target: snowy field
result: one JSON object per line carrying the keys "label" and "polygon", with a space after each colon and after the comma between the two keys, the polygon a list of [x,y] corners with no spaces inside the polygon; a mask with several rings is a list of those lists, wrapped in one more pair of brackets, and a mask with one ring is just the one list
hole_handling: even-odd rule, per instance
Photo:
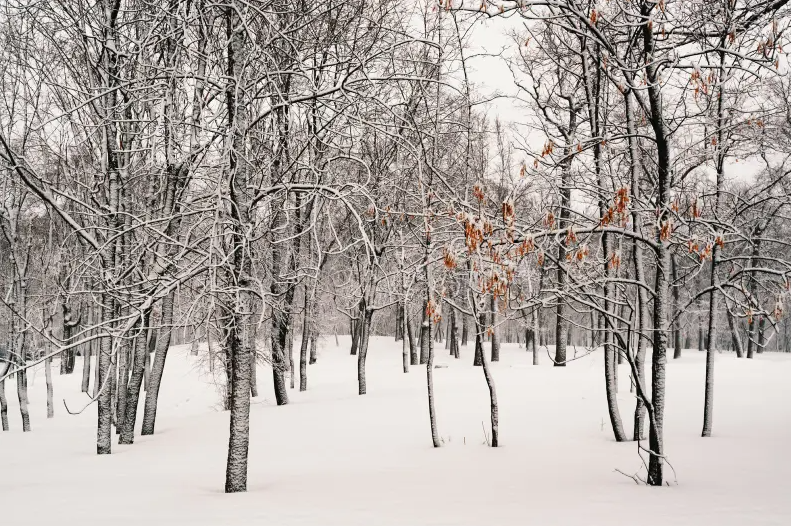
{"label": "snowy field", "polygon": [[[500,403],[501,449],[485,447],[483,425],[488,429],[488,393],[481,368],[472,368],[472,347],[463,347],[461,360],[456,361],[438,344],[435,375],[438,425],[445,447],[432,449],[425,388],[425,367],[412,367],[408,376],[401,372],[400,344],[389,338],[372,338],[368,361],[368,396],[357,396],[356,357],[348,356],[348,336],[336,348],[334,340],[323,340],[317,364],[309,367],[309,392],[290,391],[291,404],[275,407],[269,370],[258,365],[259,394],[252,409],[248,494],[225,495],[223,489],[229,415],[218,410],[219,394],[208,374],[185,347],[173,347],[167,363],[155,436],[137,437],[134,446],[113,446],[112,456],[95,456],[95,406],[74,417],[66,414],[63,398],[74,411],[87,399],[79,393],[81,363],[71,377],[55,376],[56,417],[46,421],[44,370],[37,371],[30,385],[32,433],[22,435],[13,381],[6,382],[12,431],[0,435],[0,525],[192,525],[240,526],[251,525],[449,525],[735,525],[791,525],[791,356],[766,353],[749,362],[727,354],[717,356],[714,438],[700,439],[703,403],[704,354],[690,349],[668,367],[665,447],[679,484],[661,488],[642,487],[614,471],[636,472],[640,466],[636,443],[614,443],[607,416],[601,353],[555,369],[544,355],[540,366],[530,366],[530,355],[515,345],[503,345],[502,361],[492,365]],[[620,410],[630,436],[634,408],[626,364],[620,367]]]}

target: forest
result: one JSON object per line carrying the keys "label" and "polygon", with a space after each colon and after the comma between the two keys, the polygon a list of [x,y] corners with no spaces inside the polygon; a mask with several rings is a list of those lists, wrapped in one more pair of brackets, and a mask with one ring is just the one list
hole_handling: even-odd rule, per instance
{"label": "forest", "polygon": [[[78,421],[91,414],[94,440],[83,434],[81,447],[107,456],[145,436],[166,444],[166,414],[158,414],[159,394],[180,381],[171,371],[184,358],[211,380],[223,429],[224,492],[247,492],[250,457],[279,454],[262,448],[250,423],[266,389],[266,412],[297,410],[306,390],[322,401],[318,372],[330,349],[343,360],[344,382],[356,397],[376,396],[380,355],[392,356],[393,383],[419,380],[420,406],[409,414],[421,426],[423,446],[451,449],[443,429],[443,406],[436,394],[455,370],[485,387],[486,420],[471,418],[475,434],[462,440],[495,448],[509,444],[509,419],[531,419],[501,409],[535,367],[550,376],[540,396],[551,399],[582,365],[594,367],[608,442],[627,442],[638,469],[619,468],[612,484],[684,487],[664,423],[675,414],[692,413],[698,449],[718,439],[714,405],[728,411],[718,388],[720,365],[737,379],[759,374],[750,361],[790,366],[791,330],[786,314],[791,286],[791,102],[789,0],[189,0],[0,0],[0,21],[0,440],[22,430],[18,444],[44,430],[45,418]],[[676,364],[699,359],[699,374],[689,379],[699,405],[669,404]],[[496,63],[509,77],[495,86],[481,81]],[[791,423],[788,407],[778,405],[777,426]],[[755,390],[739,396],[769,398],[755,375]],[[516,355],[526,357],[524,369],[504,369]],[[513,376],[514,388],[498,392],[499,378]],[[35,371],[44,371],[46,390],[32,384]],[[64,381],[74,386],[75,397],[57,392]],[[348,440],[366,442],[361,427]],[[485,45],[494,32],[501,47]],[[135,450],[154,445],[141,439]]]}

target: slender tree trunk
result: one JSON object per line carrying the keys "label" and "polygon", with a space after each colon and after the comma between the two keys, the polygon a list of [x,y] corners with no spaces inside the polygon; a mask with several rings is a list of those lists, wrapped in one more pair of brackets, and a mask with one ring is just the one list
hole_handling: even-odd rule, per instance
{"label": "slender tree trunk", "polygon": [[358,351],[358,395],[366,395],[366,380],[365,369],[371,326],[371,321],[373,314],[373,310],[367,309],[367,301],[362,309],[364,313],[361,322],[362,327],[361,330],[360,343]]}
{"label": "slender tree trunk", "polygon": [[146,328],[149,324],[150,315],[150,311],[146,311],[143,315],[139,323],[138,331],[135,341],[135,355],[131,377],[127,391],[128,400],[126,406],[126,412],[125,419],[119,421],[121,432],[120,430],[119,444],[133,444],[134,440],[134,435],[137,413],[143,379],[145,372],[145,357],[147,350]]}
{"label": "slender tree trunk", "polygon": [[704,336],[703,319],[701,312],[702,308],[700,298],[697,298],[695,302],[698,313],[697,317],[698,325],[698,351],[700,352],[704,351],[706,347],[705,342]]}
{"label": "slender tree trunk", "polygon": [[741,338],[739,334],[736,322],[732,313],[727,309],[727,318],[731,335],[732,344],[738,358],[744,358],[744,351]]}
{"label": "slender tree trunk", "polygon": [[[12,327],[12,333],[15,346],[16,360],[19,368],[16,372],[17,386],[17,392],[23,432],[28,432],[31,430],[28,403],[28,393],[27,372],[24,368],[26,364],[28,355],[28,348],[27,335],[24,328],[19,331],[15,331]],[[17,307],[24,317],[27,311],[27,288],[22,284],[17,284],[18,292]]]}
{"label": "slender tree trunk", "polygon": [[130,344],[128,340],[123,341],[118,351],[117,358],[117,369],[118,373],[116,384],[116,390],[117,394],[116,403],[116,412],[118,424],[116,427],[116,433],[120,434],[122,425],[126,418],[126,407],[128,400],[127,393],[129,376],[128,365],[130,358],[129,348]]}
{"label": "slender tree trunk", "polygon": [[426,366],[427,376],[427,388],[430,423],[433,446],[437,448],[441,446],[441,442],[439,437],[437,423],[435,407],[433,377],[434,343],[431,334],[431,328],[430,321],[424,325],[422,341],[428,346]]}
{"label": "slender tree trunk", "polygon": [[449,337],[450,343],[450,350],[451,354],[454,358],[458,359],[460,358],[459,333],[458,321],[459,315],[454,308],[451,311],[451,325]]}
{"label": "slender tree trunk", "polygon": [[306,285],[304,304],[302,331],[302,335],[300,349],[300,391],[307,391],[307,376],[308,354],[311,327],[311,319],[312,313],[310,308],[312,303],[311,298],[312,293],[307,290],[310,286]]}
{"label": "slender tree trunk", "polygon": [[678,283],[678,266],[675,254],[671,255],[671,262],[673,286],[672,288],[673,308],[674,321],[673,325],[674,329],[674,359],[679,359],[682,355],[682,339],[681,324],[679,312],[680,308],[680,287]]}
{"label": "slender tree trunk", "polygon": [[402,340],[402,366],[404,374],[409,372],[410,358],[410,344],[412,339],[407,319],[406,301],[399,307],[402,314],[400,319],[401,327],[400,331],[402,335],[401,342]]}
{"label": "slender tree trunk", "polygon": [[[314,328],[312,331],[310,346],[310,357],[309,364],[315,364],[317,361],[317,349],[318,333],[318,329]],[[337,334],[336,332],[336,347],[337,345]]]}
{"label": "slender tree trunk", "polygon": [[758,333],[758,343],[757,350],[758,354],[763,353],[766,347],[765,328],[766,330],[766,317],[762,315],[759,322]]}
{"label": "slender tree trunk", "polygon": [[499,361],[500,350],[499,331],[497,326],[499,322],[497,312],[498,304],[493,294],[490,299],[490,304],[492,324],[491,347],[491,361],[495,362]]}
{"label": "slender tree trunk", "polygon": [[360,337],[361,333],[361,320],[352,320],[352,339],[350,353],[352,355],[357,355],[359,344]]}
{"label": "slender tree trunk", "polygon": [[8,412],[8,407],[6,394],[5,389],[5,378],[0,381],[0,420],[2,423],[2,431],[9,431]]}
{"label": "slender tree trunk", "polygon": [[413,322],[412,318],[407,313],[406,318],[407,332],[407,336],[409,340],[410,354],[410,365],[414,366],[419,365],[418,345],[416,333],[413,326]]}
{"label": "slender tree trunk", "polygon": [[[82,371],[81,392],[85,393],[89,393],[89,387],[91,372],[91,344],[89,342],[82,345],[83,366]],[[89,310],[89,324],[92,322]]]}
{"label": "slender tree trunk", "polygon": [[428,363],[429,345],[427,338],[431,331],[429,330],[430,326],[430,321],[426,313],[427,308],[427,303],[424,302],[420,340],[420,356],[419,363],[422,365]]}
{"label": "slender tree trunk", "polygon": [[[46,381],[47,403],[47,418],[54,418],[54,413],[53,389],[52,378],[52,369],[51,365],[52,361],[51,357],[45,359],[45,377]],[[90,360],[90,345],[86,351],[87,355],[87,359]],[[1,385],[0,389],[2,389]]]}
{"label": "slender tree trunk", "polygon": [[483,341],[484,335],[482,331],[477,328],[486,326],[486,321],[485,314],[481,313],[476,324],[475,339],[474,366],[482,366],[483,360]]}
{"label": "slender tree trunk", "polygon": [[175,290],[162,299],[160,328],[156,343],[154,362],[152,367],[150,383],[146,393],[141,435],[154,435],[159,393],[172,334],[173,313]]}
{"label": "slender tree trunk", "polygon": [[294,390],[295,387],[295,372],[294,349],[294,331],[293,314],[288,314],[288,328],[286,345],[289,363],[289,387]]}
{"label": "slender tree trunk", "polygon": [[[499,443],[499,412],[495,385],[486,356],[481,351],[481,363],[487,385],[489,390],[490,398],[490,414],[491,432],[492,434],[490,443],[491,447],[498,447]],[[480,334],[484,327],[476,327],[476,333]],[[478,339],[477,334],[475,339]],[[495,338],[493,335],[493,342]]]}
{"label": "slender tree trunk", "polygon": [[[99,359],[99,370],[100,382],[96,383],[99,387],[97,419],[97,454],[111,454],[111,443],[113,412],[113,402],[115,369],[112,365],[112,338],[108,335],[103,335],[100,340]],[[112,300],[109,293],[103,293],[102,298],[101,317],[104,322],[112,320],[113,311]]]}

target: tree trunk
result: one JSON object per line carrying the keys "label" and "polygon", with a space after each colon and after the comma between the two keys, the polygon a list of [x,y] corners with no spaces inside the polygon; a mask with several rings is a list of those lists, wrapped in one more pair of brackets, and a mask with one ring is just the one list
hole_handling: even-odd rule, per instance
{"label": "tree trunk", "polygon": [[738,358],[744,358],[744,351],[741,338],[739,334],[736,322],[733,315],[730,310],[726,310],[727,318],[731,335],[732,345],[735,351]]}
{"label": "tree trunk", "polygon": [[[490,398],[490,412],[491,434],[492,432],[490,446],[493,447],[498,447],[499,443],[499,415],[497,398],[495,384],[491,373],[489,364],[483,352],[481,352],[481,363],[487,385],[489,390]],[[482,333],[483,327],[476,327],[476,333]],[[495,336],[492,337],[493,341],[495,340]]]}
{"label": "tree trunk", "polygon": [[[250,386],[252,347],[252,329],[250,325],[251,321],[242,319],[232,330],[228,343],[231,347],[232,367],[232,382],[230,420],[230,426],[226,472],[225,493],[246,492],[249,437]],[[239,318],[250,315],[239,314],[239,310],[243,313],[251,312],[251,303],[247,292],[243,292],[242,297],[242,303],[235,315]],[[241,281],[239,287],[245,287]]]}
{"label": "tree trunk", "polygon": [[459,316],[455,309],[451,309],[451,325],[449,337],[450,343],[450,349],[451,355],[456,359],[460,359],[459,333],[458,320]]}
{"label": "tree trunk", "polygon": [[311,327],[311,318],[312,314],[310,309],[312,302],[310,298],[312,293],[307,290],[310,286],[306,285],[302,329],[302,333],[300,349],[300,391],[307,391],[307,376],[308,354]]}
{"label": "tree trunk", "polygon": [[[352,335],[352,339],[350,353],[352,355],[356,355],[358,351],[360,336],[360,330],[361,324],[360,320],[352,320],[352,330],[351,328]],[[359,314],[359,308],[358,310],[358,316]]]}
{"label": "tree trunk", "polygon": [[412,317],[410,317],[407,312],[406,318],[407,332],[407,336],[409,340],[410,354],[410,365],[414,366],[419,365],[418,344],[416,334],[413,325]]}
{"label": "tree trunk", "polygon": [[[309,364],[315,364],[317,361],[317,348],[318,332],[318,328],[314,328],[311,334],[310,351],[310,355]],[[337,345],[337,332],[336,334],[336,347]]]}
{"label": "tree trunk", "polygon": [[402,368],[404,373],[409,373],[410,357],[410,348],[411,336],[407,322],[407,316],[406,303],[403,303],[400,307],[400,311],[402,314],[400,319],[401,329],[400,329],[402,337],[401,339],[402,343]]}
{"label": "tree trunk", "polygon": [[491,345],[491,361],[495,362],[499,361],[500,351],[499,330],[497,326],[499,322],[497,311],[498,306],[496,299],[493,294],[490,298],[490,304],[492,324]]}
{"label": "tree trunk", "polygon": [[155,356],[151,372],[151,377],[145,400],[141,435],[152,435],[155,431],[158,397],[172,334],[173,311],[175,291],[171,291],[162,301],[160,330],[156,342]]}
{"label": "tree trunk", "polygon": [[765,328],[766,330],[766,317],[762,315],[759,322],[758,335],[758,340],[757,353],[759,354],[763,353],[766,347]]}
{"label": "tree trunk", "polygon": [[678,266],[675,254],[674,253],[671,257],[672,278],[673,282],[672,292],[673,304],[672,310],[674,317],[674,321],[673,325],[674,331],[674,359],[679,359],[682,355],[682,336],[680,316],[680,287],[678,283]]}
{"label": "tree trunk", "polygon": [[468,327],[469,325],[468,320],[468,316],[462,314],[462,323],[461,346],[467,346],[469,337],[468,332]]}
{"label": "tree trunk", "polygon": [[2,423],[2,431],[9,431],[8,413],[8,409],[7,400],[5,389],[5,377],[0,382],[0,420]]}
{"label": "tree trunk", "polygon": [[[85,393],[89,393],[89,387],[91,372],[91,346],[90,341],[82,345],[82,354],[83,362],[81,386],[81,392]],[[92,322],[89,313],[89,324]]]}
{"label": "tree trunk", "polygon": [[131,377],[127,391],[128,399],[126,405],[126,412],[125,419],[120,420],[120,430],[119,444],[124,444],[129,445],[134,443],[134,435],[137,413],[143,379],[145,372],[145,356],[148,350],[147,345],[146,332],[145,328],[149,325],[150,314],[150,310],[142,314],[142,318],[139,322],[138,331],[135,340],[134,362]]}
{"label": "tree trunk", "polygon": [[484,336],[482,331],[477,329],[480,327],[485,327],[486,321],[485,314],[481,313],[479,319],[476,323],[475,339],[474,366],[482,366],[484,349],[483,351],[483,338]]}
{"label": "tree trunk", "polygon": [[[113,400],[115,371],[112,367],[112,339],[108,334],[100,339],[99,360],[99,371],[100,381],[97,385],[99,386],[97,420],[97,454],[111,454],[111,442],[113,411]],[[112,319],[114,309],[112,305],[112,300],[109,293],[103,293],[101,303],[101,321],[106,322]]]}
{"label": "tree trunk", "polygon": [[430,334],[430,321],[426,313],[427,308],[427,303],[424,302],[423,314],[422,319],[420,341],[420,356],[419,363],[422,365],[428,363],[429,346],[430,348],[429,342],[427,338]]}
{"label": "tree trunk", "polygon": [[371,322],[374,310],[367,309],[367,304],[365,303],[363,309],[364,314],[361,323],[361,327],[360,344],[358,350],[358,395],[366,395],[366,385],[365,366],[367,355],[371,326]]}
{"label": "tree trunk", "polygon": [[429,411],[430,423],[433,446],[437,448],[441,446],[437,425],[434,396],[433,374],[434,344],[431,335],[431,328],[430,321],[424,323],[422,340],[428,348],[427,353],[426,369],[427,373],[427,388]]}
{"label": "tree trunk", "polygon": [[117,367],[118,373],[116,387],[117,396],[116,401],[116,412],[118,424],[116,427],[116,434],[120,433],[122,425],[126,418],[126,408],[128,400],[127,393],[129,376],[128,365],[130,358],[129,348],[130,344],[127,338],[121,344],[117,356]]}
{"label": "tree trunk", "polygon": [[293,320],[293,314],[288,314],[288,328],[286,344],[287,352],[289,363],[289,387],[294,390],[295,387],[295,372],[294,349],[294,334],[295,330]]}
{"label": "tree trunk", "polygon": [[[53,389],[52,378],[52,369],[51,364],[53,358],[49,357],[45,359],[45,374],[47,398],[47,418],[54,418],[54,413]],[[86,352],[86,358],[90,361],[90,343]],[[1,385],[0,389],[2,389]]]}
{"label": "tree trunk", "polygon": [[703,317],[701,316],[701,312],[702,308],[700,298],[697,298],[695,302],[698,313],[697,319],[698,323],[698,335],[697,339],[698,351],[700,352],[704,351],[706,347],[704,338]]}

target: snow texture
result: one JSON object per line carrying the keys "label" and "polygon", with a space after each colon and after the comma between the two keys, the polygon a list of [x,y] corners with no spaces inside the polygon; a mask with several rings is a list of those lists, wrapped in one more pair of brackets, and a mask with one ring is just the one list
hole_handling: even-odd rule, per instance
{"label": "snow texture", "polygon": [[[137,437],[133,446],[113,446],[112,456],[95,455],[95,405],[76,417],[65,414],[63,398],[73,411],[88,399],[79,392],[81,362],[72,376],[55,376],[56,417],[47,422],[43,368],[30,375],[32,433],[22,434],[14,381],[6,381],[12,431],[0,434],[0,522],[4,525],[143,525],[150,526],[339,525],[541,525],[791,525],[791,458],[786,451],[791,439],[791,355],[765,353],[754,360],[738,360],[731,354],[717,355],[714,437],[700,438],[703,404],[704,354],[688,349],[681,360],[670,360],[667,377],[666,448],[679,483],[661,488],[642,487],[613,470],[635,473],[641,466],[635,442],[615,443],[609,426],[604,388],[603,356],[598,352],[557,369],[544,354],[541,366],[531,366],[531,355],[513,344],[502,344],[501,362],[492,364],[500,402],[501,449],[484,446],[484,426],[488,430],[488,393],[481,368],[472,366],[472,346],[462,347],[460,361],[448,357],[437,346],[435,381],[439,430],[445,445],[432,449],[427,406],[424,366],[412,366],[409,375],[401,372],[401,345],[390,338],[372,337],[368,361],[368,395],[357,396],[356,357],[348,356],[348,336],[336,348],[334,340],[322,340],[318,363],[309,367],[309,390],[304,394],[292,389],[288,406],[275,407],[269,370],[259,364],[259,397],[252,401],[248,494],[223,494],[229,413],[221,412],[218,391],[200,358],[190,356],[188,346],[173,347],[165,369],[155,436]],[[626,365],[619,366],[620,410],[630,437],[634,403]]]}

